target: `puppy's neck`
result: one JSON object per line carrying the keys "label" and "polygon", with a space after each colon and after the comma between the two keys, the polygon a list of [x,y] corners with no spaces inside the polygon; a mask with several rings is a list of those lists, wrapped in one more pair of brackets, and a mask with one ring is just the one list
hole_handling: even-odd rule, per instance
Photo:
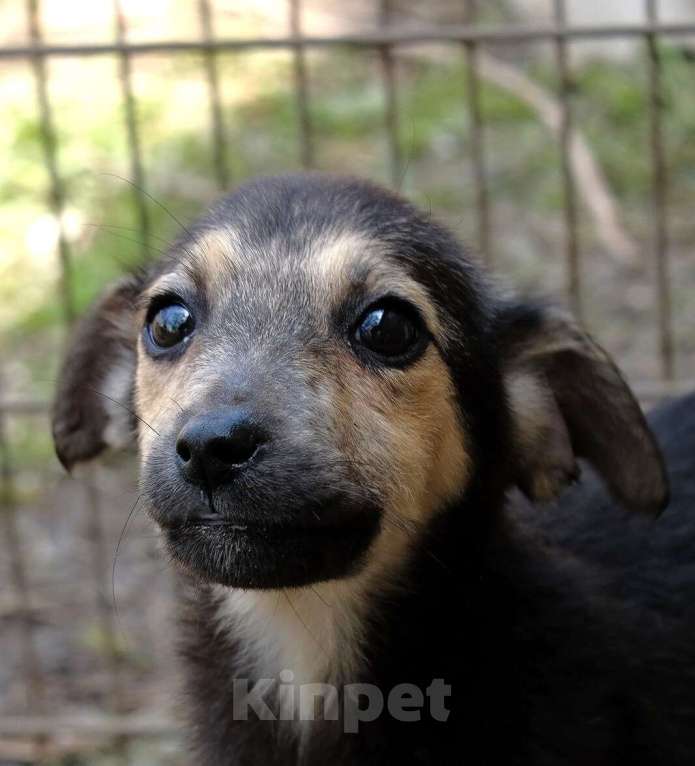
{"label": "puppy's neck", "polygon": [[324,683],[340,684],[358,675],[363,661],[362,651],[367,607],[365,600],[343,583],[321,583],[309,587],[266,591],[218,588],[220,628],[229,631],[238,649],[235,661],[235,674],[255,680],[263,678],[277,679],[282,671],[290,671],[295,684]]}
{"label": "puppy's neck", "polygon": [[255,590],[216,588],[219,599],[218,615],[221,628],[228,631],[238,649],[235,663],[237,676],[246,674],[249,679],[277,678],[283,670],[292,671],[295,684],[326,683],[337,685],[358,681],[365,664],[364,651],[369,618],[378,612],[377,601],[387,595],[402,590],[406,579],[407,563],[412,553],[412,539],[402,529],[392,529],[388,535],[382,534],[373,546],[371,561],[354,577],[311,585],[306,587],[275,590]]}

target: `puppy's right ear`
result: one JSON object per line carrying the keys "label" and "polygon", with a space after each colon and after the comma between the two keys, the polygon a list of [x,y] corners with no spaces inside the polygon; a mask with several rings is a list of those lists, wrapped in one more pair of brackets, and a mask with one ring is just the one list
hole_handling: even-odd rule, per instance
{"label": "puppy's right ear", "polygon": [[79,323],[74,333],[60,373],[53,410],[52,430],[57,456],[66,469],[70,470],[78,463],[94,458],[107,447],[123,448],[131,442],[135,433],[135,416],[133,410],[133,393],[136,358],[137,330],[135,303],[142,286],[141,280],[136,277],[126,277],[107,290]]}

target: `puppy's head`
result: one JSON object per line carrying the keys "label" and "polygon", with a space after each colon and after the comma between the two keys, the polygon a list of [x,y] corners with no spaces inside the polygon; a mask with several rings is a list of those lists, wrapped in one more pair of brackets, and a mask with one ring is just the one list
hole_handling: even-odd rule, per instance
{"label": "puppy's head", "polygon": [[504,305],[496,300],[451,236],[399,198],[362,182],[318,176],[292,176],[251,182],[220,203],[190,229],[146,276],[126,279],[107,292],[81,324],[65,364],[55,408],[54,431],[58,455],[66,466],[94,457],[107,445],[122,444],[133,429],[138,435],[144,496],[174,558],[203,579],[242,587],[292,586],[351,576],[375,561],[396,563],[438,515],[455,508],[465,513],[466,499],[493,503],[512,482],[542,500],[554,496],[575,472],[576,455],[592,460],[618,498],[631,507],[653,509],[662,505],[666,491],[659,455],[637,406],[608,357],[562,316],[541,310]]}

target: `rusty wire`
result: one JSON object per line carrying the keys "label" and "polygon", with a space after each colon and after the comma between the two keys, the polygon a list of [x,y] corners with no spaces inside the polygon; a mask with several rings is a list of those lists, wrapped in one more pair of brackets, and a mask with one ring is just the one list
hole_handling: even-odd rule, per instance
{"label": "rusty wire", "polygon": [[[392,185],[396,188],[400,188],[402,181],[403,164],[400,140],[399,115],[397,96],[396,63],[391,45],[386,44],[379,46],[379,53],[384,94],[384,117],[388,148],[390,177]],[[392,11],[391,6],[391,0],[379,0],[378,27],[386,30],[390,24]]]}
{"label": "rusty wire", "polygon": [[222,38],[213,40],[178,40],[136,43],[115,43],[52,45],[14,45],[0,48],[0,59],[65,56],[93,56],[118,54],[124,52],[134,55],[192,53],[208,50],[226,51],[237,50],[331,48],[338,46],[361,48],[377,48],[384,45],[406,46],[433,43],[461,43],[465,42],[518,44],[561,39],[570,40],[585,40],[613,38],[643,38],[647,33],[659,36],[682,37],[695,35],[695,23],[674,23],[608,24],[599,26],[577,25],[561,29],[552,24],[475,27],[463,25],[451,25],[446,28],[403,29],[393,25],[387,29],[332,35],[306,35],[296,32],[287,37]]}
{"label": "rusty wire", "polygon": [[[228,162],[228,152],[219,82],[218,51],[212,48],[208,48],[202,51],[209,94],[213,151],[213,170],[220,190],[224,190],[230,185],[230,178]],[[210,43],[215,39],[213,15],[209,0],[199,0],[199,13],[203,40]]]}
{"label": "rusty wire", "polygon": [[[660,36],[695,35],[695,24],[660,24],[655,0],[645,0],[645,23],[596,26],[572,26],[567,23],[564,0],[554,0],[553,24],[484,27],[477,23],[476,0],[466,0],[464,24],[439,28],[403,29],[394,20],[390,0],[376,0],[377,22],[375,30],[331,36],[302,35],[301,0],[288,0],[289,37],[234,39],[216,37],[211,0],[199,0],[200,39],[135,43],[127,40],[127,22],[118,0],[114,0],[114,42],[101,44],[45,45],[42,36],[39,0],[26,0],[30,45],[0,47],[0,59],[28,59],[33,69],[44,163],[48,176],[48,203],[59,224],[58,256],[61,270],[62,304],[67,325],[75,316],[72,255],[61,223],[67,194],[60,168],[54,113],[50,98],[47,66],[53,56],[114,56],[118,60],[135,211],[145,253],[150,247],[151,222],[144,190],[146,182],[132,72],[134,56],[193,52],[201,55],[209,92],[212,151],[211,161],[219,188],[230,185],[230,156],[220,84],[219,56],[225,52],[284,49],[292,54],[299,143],[298,155],[301,166],[312,169],[316,165],[314,128],[311,117],[311,99],[306,49],[343,47],[374,50],[379,57],[384,96],[384,124],[388,149],[389,176],[394,187],[402,183],[403,171],[395,48],[434,42],[461,45],[465,61],[466,94],[471,126],[470,151],[476,195],[478,249],[488,262],[493,258],[490,203],[486,167],[485,124],[477,57],[480,46],[489,43],[524,43],[547,40],[555,45],[561,113],[558,135],[563,185],[568,294],[575,311],[581,311],[580,251],[578,235],[578,208],[570,155],[573,131],[572,82],[568,51],[570,41],[606,38],[643,38],[648,51],[648,91],[652,186],[652,252],[656,278],[659,348],[663,381],[635,387],[649,400],[680,389],[674,378],[674,356],[668,254],[669,246],[667,216],[668,177],[662,125],[664,100],[659,43]],[[22,608],[20,621],[22,672],[33,717],[13,718],[9,730],[37,735],[61,732],[71,722],[43,714],[44,680],[30,617],[31,591],[17,522],[13,467],[7,431],[7,414],[26,416],[46,411],[48,404],[34,400],[13,400],[0,398],[0,486],[2,523],[14,594]],[[100,623],[112,649],[109,656],[113,716],[79,721],[75,725],[128,736],[170,731],[169,722],[120,716],[122,695],[116,629],[108,598],[107,558],[98,491],[94,482],[87,482],[85,507],[89,515],[88,532],[92,553],[95,604]]]}
{"label": "rusty wire", "polygon": [[[489,197],[487,182],[483,114],[482,109],[480,76],[478,70],[478,43],[474,40],[468,40],[463,43],[465,52],[467,104],[471,122],[471,143],[469,155],[472,161],[476,194],[477,240],[477,248],[487,264],[491,265],[493,261],[491,247]],[[477,0],[466,0],[464,8],[466,25],[474,25],[477,13]]]}
{"label": "rusty wire", "polygon": [[[652,165],[653,255],[655,263],[657,302],[657,316],[662,375],[667,380],[672,380],[674,376],[674,360],[671,299],[668,256],[669,245],[666,216],[667,200],[667,174],[663,135],[662,116],[664,99],[661,70],[661,60],[656,33],[649,30],[645,35],[648,54],[648,87],[649,121]],[[653,30],[657,24],[657,0],[645,0],[645,9],[649,27]]]}
{"label": "rusty wire", "polygon": [[141,245],[141,252],[144,262],[149,257],[151,250],[151,226],[146,197],[144,191],[146,184],[142,155],[141,143],[138,126],[137,109],[132,80],[132,72],[131,55],[126,46],[127,22],[119,0],[114,0],[115,38],[121,49],[118,55],[120,77],[123,105],[123,111],[130,163],[133,202],[137,219]]}
{"label": "rusty wire", "polygon": [[290,29],[293,39],[299,41],[293,47],[293,57],[295,92],[295,100],[298,118],[300,149],[300,159],[302,167],[306,169],[313,169],[315,162],[312,124],[309,108],[309,85],[304,45],[302,43],[301,4],[300,0],[290,0]]}
{"label": "rusty wire", "polygon": [[[570,305],[576,316],[581,318],[582,313],[577,219],[578,215],[574,176],[570,155],[573,136],[573,117],[571,103],[573,84],[571,80],[566,38],[558,34],[555,45],[556,56],[559,78],[559,92],[561,111],[559,135],[564,202],[563,206],[565,223],[567,274],[567,291]],[[567,27],[565,0],[554,0],[554,12],[557,28],[561,31]]]}

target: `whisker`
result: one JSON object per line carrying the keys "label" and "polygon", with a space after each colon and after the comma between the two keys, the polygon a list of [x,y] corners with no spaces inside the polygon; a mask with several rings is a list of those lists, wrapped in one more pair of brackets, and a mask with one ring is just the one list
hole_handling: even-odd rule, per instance
{"label": "whisker", "polygon": [[123,541],[129,524],[143,496],[141,492],[136,499],[128,514],[125,522],[122,528],[115,548],[112,565],[112,582],[111,584],[112,596],[115,618],[121,632],[125,637],[125,632],[122,628],[116,595],[115,579],[118,557],[122,541]]}
{"label": "whisker", "polygon": [[84,384],[87,389],[122,407],[140,422],[144,424],[158,436],[160,436],[159,432],[145,420],[130,408],[121,402],[91,386]]}
{"label": "whisker", "polygon": [[[131,232],[136,234],[140,232],[138,228],[120,225],[92,222],[88,222],[83,225],[92,227],[109,229],[113,229]],[[166,238],[153,234],[152,233],[151,238],[159,241],[168,246],[169,242]],[[138,242],[138,244],[143,244],[145,243]]]}
{"label": "whisker", "polygon": [[[88,223],[84,225],[94,228],[104,229],[107,234],[124,241],[139,245],[151,252],[162,255],[166,254],[166,250],[147,244],[140,240],[122,235],[115,231],[109,231],[109,229],[114,228],[122,229],[127,227],[119,227],[103,224]],[[125,269],[130,268],[131,264],[119,258],[114,258]]]}
{"label": "whisker", "polygon": [[312,585],[309,586],[312,591],[323,604],[327,607],[332,609],[333,608],[332,604],[330,604],[322,597],[317,589]]}
{"label": "whisker", "polygon": [[126,183],[144,195],[165,212],[189,237],[193,236],[191,232],[166,206],[137,184],[131,180],[117,174],[108,172],[103,172],[99,175],[110,176],[116,178]]}
{"label": "whisker", "polygon": [[167,397],[179,408],[179,409],[183,414],[184,410],[182,406],[180,404],[174,397],[170,396]]}
{"label": "whisker", "polygon": [[414,534],[422,530],[422,526],[419,522],[404,517],[396,511],[392,509],[387,509],[384,513],[384,519],[390,522],[399,528],[411,534]]}
{"label": "whisker", "polygon": [[265,627],[265,631],[268,631],[277,613],[279,603],[282,593],[279,589],[275,603],[273,609],[266,623]]}
{"label": "whisker", "polygon": [[[410,151],[406,153],[405,161],[398,184],[396,188],[399,193],[401,192],[406,178],[414,151],[414,125],[411,121],[410,150]],[[431,209],[430,211],[430,218],[431,216]]]}
{"label": "whisker", "polygon": [[281,589],[281,591],[285,597],[291,609],[308,634],[312,639],[320,650],[325,656],[327,654],[325,650],[321,644],[309,629],[306,623],[300,615],[290,599],[289,595],[285,589]]}
{"label": "whisker", "polygon": [[[389,510],[384,513],[383,518],[386,523],[389,523],[396,528],[407,533],[413,539],[417,539],[416,534],[422,531],[424,525],[409,519],[402,517],[397,511]],[[422,546],[422,550],[443,569],[449,574],[453,574],[450,568],[443,562],[427,547],[422,544],[422,540],[418,538],[418,543]]]}

